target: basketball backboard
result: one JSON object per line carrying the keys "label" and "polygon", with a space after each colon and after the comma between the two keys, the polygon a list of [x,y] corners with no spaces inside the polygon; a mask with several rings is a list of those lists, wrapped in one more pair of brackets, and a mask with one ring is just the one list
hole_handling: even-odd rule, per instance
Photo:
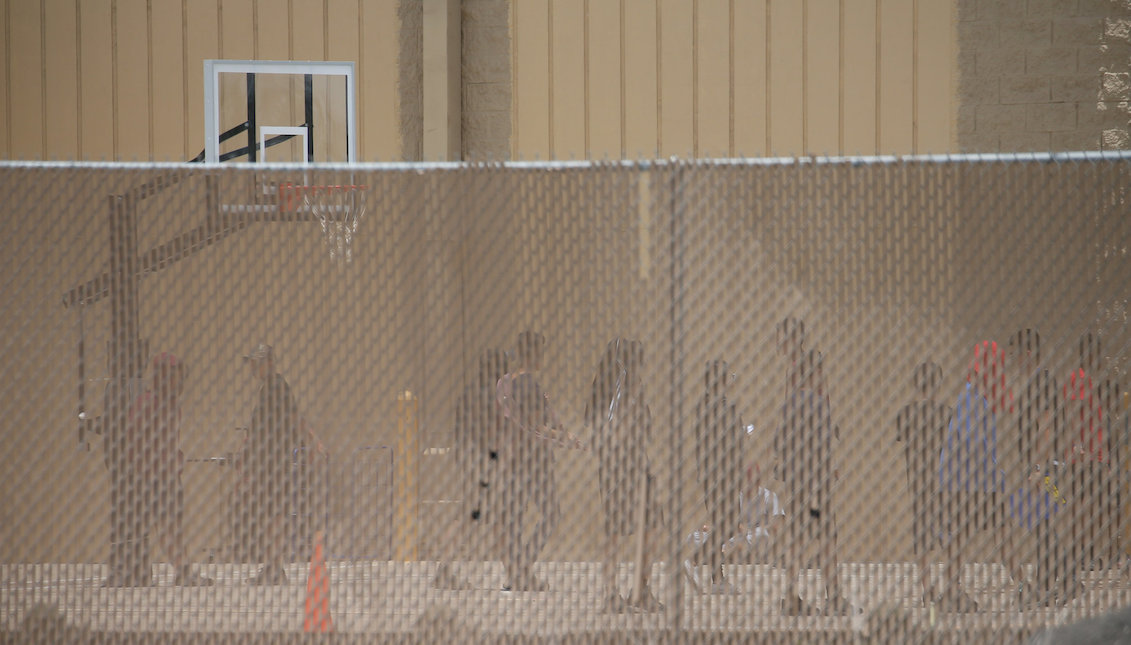
{"label": "basketball backboard", "polygon": [[204,60],[204,100],[205,136],[204,161],[287,162],[312,163],[337,162],[355,162],[357,153],[354,69],[354,62],[305,61],[218,60]]}

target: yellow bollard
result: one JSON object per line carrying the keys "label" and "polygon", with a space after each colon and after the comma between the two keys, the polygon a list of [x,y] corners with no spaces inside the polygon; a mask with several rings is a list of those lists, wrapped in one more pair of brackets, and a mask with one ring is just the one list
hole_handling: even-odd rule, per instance
{"label": "yellow bollard", "polygon": [[397,396],[397,427],[394,488],[395,510],[394,516],[395,526],[394,559],[400,561],[418,560],[419,530],[419,462],[421,452],[419,433],[419,402],[412,392],[406,390]]}

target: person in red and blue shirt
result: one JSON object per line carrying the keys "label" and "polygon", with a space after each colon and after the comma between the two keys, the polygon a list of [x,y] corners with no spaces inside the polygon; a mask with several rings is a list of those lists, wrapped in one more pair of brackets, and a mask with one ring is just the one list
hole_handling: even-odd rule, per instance
{"label": "person in red and blue shirt", "polygon": [[1011,559],[1005,538],[1008,519],[1006,508],[1005,475],[999,463],[997,420],[1011,418],[1013,411],[1013,397],[1005,382],[1005,354],[995,341],[985,341],[975,345],[965,385],[959,394],[939,460],[939,481],[943,499],[943,527],[957,552],[961,553],[970,545],[973,531],[994,532],[1007,565]]}
{"label": "person in red and blue shirt", "polygon": [[180,586],[210,585],[213,581],[193,573],[187,559],[183,535],[184,489],[181,479],[184,457],[180,447],[181,399],[187,371],[183,362],[171,353],[160,353],[152,359],[151,386],[136,398],[129,412],[127,423],[129,456],[140,484],[142,526],[152,526],[171,560],[174,571],[174,584]]}

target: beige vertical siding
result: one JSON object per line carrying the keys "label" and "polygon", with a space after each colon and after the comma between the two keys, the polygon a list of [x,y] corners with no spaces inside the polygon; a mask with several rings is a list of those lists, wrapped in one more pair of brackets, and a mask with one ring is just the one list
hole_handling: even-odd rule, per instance
{"label": "beige vertical siding", "polygon": [[879,0],[878,23],[879,62],[878,105],[879,116],[877,153],[890,154],[914,150],[914,64],[913,60],[914,40],[913,25],[914,3],[903,0]]}
{"label": "beige vertical siding", "polygon": [[841,137],[840,108],[841,94],[840,41],[841,35],[840,0],[809,0],[801,5],[804,9],[803,26],[803,45],[804,67],[803,73],[804,139],[803,149],[818,154],[836,154],[842,150]]}
{"label": "beige vertical siding", "polygon": [[194,157],[203,147],[202,61],[208,58],[323,60],[344,60],[357,62],[360,159],[398,159],[402,156],[396,80],[398,31],[397,3],[380,0],[161,0],[1,0],[0,9],[0,108],[0,156],[10,159],[182,160]]}
{"label": "beige vertical siding", "polygon": [[550,129],[553,117],[551,113],[553,106],[550,90],[552,79],[550,71],[550,0],[528,0],[514,3],[511,8],[512,24],[512,47],[514,54],[512,73],[514,77],[512,108],[515,112],[512,133],[514,144],[514,159],[546,159],[552,157]]}
{"label": "beige vertical siding", "polygon": [[[0,45],[0,111],[0,154],[8,155],[10,150],[11,110],[9,87],[8,63],[10,59],[9,50],[10,41],[6,38]],[[0,0],[0,33],[9,34],[9,0]]]}
{"label": "beige vertical siding", "polygon": [[149,31],[147,4],[145,0],[117,0],[114,6],[114,31],[113,36],[114,80],[111,86],[114,100],[114,117],[117,121],[116,136],[117,158],[129,161],[152,158],[151,136],[153,127],[151,116],[156,113],[150,81],[149,66],[152,47]]}
{"label": "beige vertical siding", "polygon": [[659,149],[661,156],[694,156],[695,130],[694,34],[693,13],[694,5],[683,0],[659,0],[659,10],[658,49],[660,58],[659,93],[660,117],[659,126]]}
{"label": "beige vertical siding", "polygon": [[733,156],[732,141],[732,125],[733,67],[731,57],[733,49],[731,23],[731,3],[727,0],[704,0],[695,7],[694,23],[694,72],[696,81],[695,110],[700,118],[693,121],[694,151],[695,156]]}
{"label": "beige vertical siding", "polygon": [[515,83],[513,157],[518,158],[602,158],[618,151],[624,157],[680,155],[697,157],[832,154],[909,154],[954,150],[955,11],[951,0],[535,0],[512,0],[512,52]]}
{"label": "beige vertical siding", "polygon": [[[621,41],[622,97],[622,112],[616,116],[624,126],[622,156],[631,158],[644,157],[654,157],[658,152],[658,129],[659,117],[658,84],[659,65],[656,54],[657,10],[654,0],[623,0],[621,31],[616,37]],[[515,104],[515,122],[526,119]],[[603,146],[598,142],[591,142],[590,147],[595,150]],[[521,149],[516,146],[515,152],[520,153]]]}
{"label": "beige vertical siding", "polygon": [[9,79],[10,95],[8,112],[10,156],[41,158],[44,154],[43,18],[40,2],[10,1],[8,11],[9,20],[6,41],[9,59]]}
{"label": "beige vertical siding", "polygon": [[44,71],[45,78],[58,79],[45,86],[45,118],[53,126],[45,130],[45,157],[52,159],[68,159],[76,157],[78,141],[78,113],[76,108],[78,99],[78,88],[77,17],[73,11],[75,0],[45,0],[46,15],[58,15],[61,19],[46,22],[44,32],[46,57]]}
{"label": "beige vertical siding", "polygon": [[763,2],[739,2],[732,5],[731,33],[729,41],[732,45],[733,110],[731,120],[733,124],[732,139],[732,152],[737,156],[752,156],[766,150],[768,105],[767,100],[768,57],[767,38],[767,12]]}
{"label": "beige vertical siding", "polygon": [[877,84],[878,72],[877,57],[878,51],[877,0],[842,0],[840,10],[843,37],[839,54],[842,83],[840,89],[840,120],[842,124],[842,135],[840,149],[844,154],[872,154],[877,151],[876,136],[879,120],[877,108],[878,102]]}
{"label": "beige vertical siding", "polygon": [[803,33],[804,17],[802,2],[774,2],[770,0],[767,4],[769,16],[767,22],[769,34],[767,38],[767,56],[769,60],[769,86],[766,93],[769,104],[767,147],[758,154],[777,155],[802,154],[806,151],[804,139],[804,86],[803,79],[804,61],[802,37]]}
{"label": "beige vertical siding", "polygon": [[553,0],[550,27],[550,71],[552,82],[550,86],[550,110],[552,115],[551,154],[560,149],[566,157],[585,157],[585,147],[587,122],[585,104],[586,67],[585,46],[586,39],[585,18],[586,1],[582,0]]}
{"label": "beige vertical siding", "polygon": [[953,99],[956,95],[957,55],[955,13],[948,2],[919,1],[916,5],[915,88],[916,149],[927,152],[957,150],[956,126],[948,128],[932,127],[932,124],[955,124],[957,120],[957,102]]}
{"label": "beige vertical siding", "polygon": [[358,79],[358,115],[359,158],[373,160],[400,159],[403,152],[400,137],[400,130],[393,116],[398,113],[397,85],[398,73],[397,66],[390,61],[398,61],[399,42],[396,33],[395,9],[390,8],[384,3],[364,3],[360,5],[359,28]]}
{"label": "beige vertical siding", "polygon": [[177,158],[186,158],[198,152],[188,149],[196,146],[195,142],[187,142],[185,123],[191,115],[201,109],[186,105],[185,97],[184,36],[184,15],[180,2],[170,2],[171,7],[159,10],[163,3],[154,3],[150,23],[151,39],[153,43],[150,70],[150,84],[153,98],[161,97],[161,109],[154,112],[151,124],[153,150],[181,151]]}
{"label": "beige vertical siding", "polygon": [[622,104],[624,83],[622,57],[622,46],[619,37],[622,28],[620,3],[587,0],[587,21],[586,54],[587,86],[585,110],[587,123],[585,148],[587,157],[598,159],[624,157],[624,129]]}

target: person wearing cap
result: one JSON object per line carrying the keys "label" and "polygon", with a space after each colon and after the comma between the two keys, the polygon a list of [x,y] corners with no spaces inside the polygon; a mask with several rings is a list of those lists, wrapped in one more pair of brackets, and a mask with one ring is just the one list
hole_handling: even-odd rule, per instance
{"label": "person wearing cap", "polygon": [[187,557],[183,536],[184,490],[181,475],[183,471],[184,455],[180,448],[181,398],[187,373],[184,363],[171,353],[160,353],[153,358],[151,365],[151,384],[134,401],[127,418],[128,455],[140,483],[140,528],[152,527],[171,560],[174,572],[174,584],[178,586],[212,585],[213,581],[192,572]]}
{"label": "person wearing cap", "polygon": [[300,413],[296,399],[286,379],[277,370],[272,346],[260,343],[243,359],[250,367],[255,378],[261,382],[239,465],[256,529],[261,534],[265,565],[261,571],[248,582],[253,585],[284,584],[288,581],[283,566],[283,527],[293,496],[292,468],[294,452],[304,445],[304,436],[308,436],[317,454],[324,454],[325,450]]}

